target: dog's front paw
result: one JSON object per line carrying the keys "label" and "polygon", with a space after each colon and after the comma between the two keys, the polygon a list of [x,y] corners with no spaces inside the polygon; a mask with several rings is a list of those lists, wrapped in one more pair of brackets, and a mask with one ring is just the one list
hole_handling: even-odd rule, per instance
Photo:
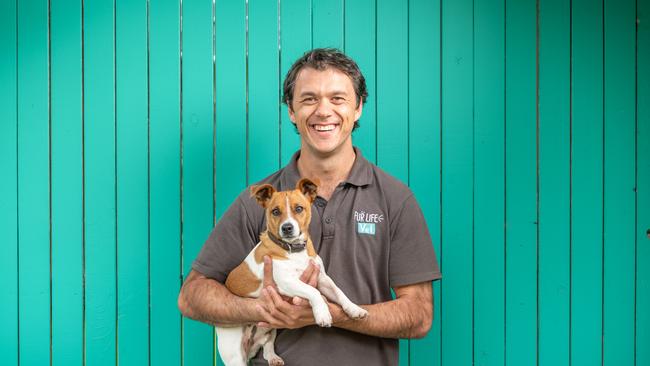
{"label": "dog's front paw", "polygon": [[355,319],[361,319],[366,318],[368,315],[368,311],[354,304],[349,305],[351,306],[346,307],[343,309],[344,311],[350,318]]}
{"label": "dog's front paw", "polygon": [[322,327],[331,327],[332,323],[332,317],[326,305],[323,307],[317,307],[313,310],[316,323],[318,325]]}
{"label": "dog's front paw", "polygon": [[268,359],[268,364],[271,366],[281,366],[285,365],[283,359],[276,355],[269,360]]}

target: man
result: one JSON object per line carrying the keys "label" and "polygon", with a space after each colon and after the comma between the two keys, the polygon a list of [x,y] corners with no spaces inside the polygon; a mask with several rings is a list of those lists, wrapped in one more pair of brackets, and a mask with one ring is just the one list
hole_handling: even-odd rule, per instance
{"label": "man", "polygon": [[[179,296],[179,307],[185,316],[208,323],[222,325],[251,323],[279,329],[275,349],[288,365],[398,365],[398,338],[423,338],[431,327],[433,308],[431,281],[441,277],[425,221],[417,202],[408,188],[363,158],[360,151],[352,146],[351,132],[357,127],[367,95],[364,78],[355,62],[335,49],[314,49],[299,59],[288,72],[284,85],[284,101],[288,106],[289,115],[300,135],[301,147],[286,167],[263,180],[280,190],[293,189],[300,177],[317,178],[320,183],[312,214],[310,234],[329,275],[350,299],[367,310],[370,316],[362,320],[350,320],[337,304],[328,305],[333,317],[333,328],[316,327],[308,302],[279,296],[269,275],[265,281],[265,289],[259,299],[240,298],[229,292],[223,284],[229,272],[238,265],[259,240],[259,233],[265,229],[264,212],[245,190],[222,217],[199,254]],[[312,264],[301,277],[313,286],[317,271]],[[266,364],[259,353],[252,364]],[[271,273],[270,263],[265,259],[265,274]],[[392,300],[391,287],[397,297]]]}

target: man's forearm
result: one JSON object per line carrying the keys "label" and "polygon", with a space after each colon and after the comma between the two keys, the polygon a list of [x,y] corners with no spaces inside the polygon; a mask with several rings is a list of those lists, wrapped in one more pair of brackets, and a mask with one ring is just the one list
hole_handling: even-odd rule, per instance
{"label": "man's forearm", "polygon": [[203,322],[214,325],[223,326],[232,326],[259,321],[257,313],[255,309],[255,299],[242,298],[232,294],[224,285],[212,279],[206,277],[197,272],[192,271],[185,282],[179,295],[178,302],[178,306],[184,316]]}
{"label": "man's forearm", "polygon": [[387,338],[420,338],[425,337],[431,326],[433,309],[433,301],[430,289],[430,282],[409,286],[408,292],[403,294],[394,300],[371,305],[362,305],[364,309],[368,310],[369,314],[365,319],[354,320],[347,317],[340,306],[331,304],[330,308],[335,320],[334,326],[363,334]]}

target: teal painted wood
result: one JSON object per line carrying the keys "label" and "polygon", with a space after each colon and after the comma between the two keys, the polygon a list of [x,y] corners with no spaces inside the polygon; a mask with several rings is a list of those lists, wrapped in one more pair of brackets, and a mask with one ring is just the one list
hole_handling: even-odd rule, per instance
{"label": "teal painted wood", "polygon": [[650,342],[650,310],[650,279],[650,232],[650,182],[650,66],[650,25],[650,4],[647,0],[643,0],[637,3],[637,16],[639,20],[637,35],[637,154],[637,219],[637,260],[636,309],[636,365],[650,364],[650,351],[644,346]]}
{"label": "teal painted wood", "polygon": [[51,131],[51,136],[52,262],[52,332],[51,336],[52,348],[52,366],[83,365],[83,307],[84,303],[83,272],[83,136],[82,93],[81,4],[76,1],[51,2]]}
{"label": "teal painted wood", "polygon": [[637,57],[636,61],[637,69],[637,98],[636,102],[637,124],[636,144],[637,148],[636,185],[637,190],[636,205],[637,214],[636,223],[636,269],[636,332],[635,347],[636,365],[645,365],[650,364],[650,349],[645,345],[650,344],[650,304],[650,65],[650,1],[642,0],[637,3],[637,16],[639,20],[637,31]]}
{"label": "teal painted wood", "polygon": [[116,0],[115,26],[116,48],[116,180],[117,188],[117,280],[118,364],[123,365],[145,365],[149,363],[149,239],[148,226],[149,220],[148,133],[149,123],[148,119],[147,18],[147,1]]}
{"label": "teal painted wood", "polygon": [[[281,72],[280,77],[281,83],[284,82],[285,77],[292,64],[307,51],[312,48],[311,41],[311,8],[309,2],[297,0],[285,0],[280,2],[280,33],[281,53],[280,68]],[[280,114],[282,118],[280,128],[280,155],[281,166],[285,166],[293,155],[300,147],[300,141],[296,130],[288,115],[288,110],[286,105],[282,105]]]}
{"label": "teal painted wood", "polygon": [[257,182],[280,168],[280,98],[281,90],[279,66],[280,58],[278,37],[279,29],[278,15],[279,11],[277,2],[261,1],[248,2],[249,25],[248,46],[248,184]]}
{"label": "teal painted wood", "polygon": [[21,365],[36,365],[49,364],[51,358],[50,347],[50,260],[49,151],[49,78],[48,60],[49,56],[48,33],[48,2],[29,3],[18,1],[18,48],[17,52],[18,150],[18,289],[19,360]]}
{"label": "teal painted wood", "polygon": [[376,0],[363,0],[361,1],[345,1],[344,47],[346,54],[355,60],[364,76],[369,95],[363,107],[362,114],[358,122],[360,127],[353,132],[353,144],[360,148],[365,158],[372,162],[376,162],[376,110],[377,106],[376,83]]}
{"label": "teal painted wood", "polygon": [[603,44],[602,35],[603,17],[601,2],[576,0],[572,4],[572,103],[571,178],[572,184],[571,201],[571,336],[571,364],[602,365],[602,294],[603,206],[602,201],[603,191]]}
{"label": "teal painted wood", "polygon": [[[222,20],[216,23],[216,132],[216,161],[215,165],[216,185],[216,215],[217,221],[247,184],[247,96],[246,23],[247,9],[244,1],[237,2],[217,2],[215,12],[216,18]],[[222,364],[220,358],[218,364]]]}
{"label": "teal painted wood", "polygon": [[331,47],[339,49],[344,49],[344,27],[345,21],[344,0],[336,0],[324,1],[312,0],[312,44],[314,48],[319,47]]}
{"label": "teal painted wood", "polygon": [[506,281],[505,285],[506,303],[505,328],[506,336],[505,356],[507,365],[535,365],[537,356],[537,225],[536,143],[536,1],[506,1],[506,143]]}
{"label": "teal painted wood", "polygon": [[475,1],[474,8],[474,199],[474,239],[474,354],[473,359],[475,364],[484,366],[505,364],[504,352],[505,344],[505,229],[505,140],[505,0]]}
{"label": "teal painted wood", "polygon": [[570,101],[570,3],[562,1],[546,1],[539,4],[539,71],[538,172],[539,249],[538,254],[539,271],[538,276],[538,313],[539,365],[569,365],[570,283]]}
{"label": "teal painted wood", "polygon": [[246,10],[245,1],[237,2],[221,2],[216,4],[216,17],[222,21],[216,23],[216,147],[216,215],[218,220],[221,216],[247,184],[247,172],[246,168],[247,152],[246,141],[247,125],[247,90],[246,85],[247,79],[246,56]]}
{"label": "teal painted wood", "polygon": [[376,63],[377,77],[376,81],[377,85],[376,95],[377,105],[377,162],[380,167],[406,184],[408,184],[408,26],[408,10],[407,3],[389,0],[377,0],[377,59]]}
{"label": "teal painted wood", "polygon": [[[382,168],[405,184],[409,184],[408,157],[408,40],[408,3],[390,0],[377,0],[377,32],[376,36],[377,48],[376,70],[377,74],[377,126],[377,164]],[[409,345],[408,340],[400,340],[400,365],[408,365]]]}
{"label": "teal painted wood", "polygon": [[[198,2],[183,2],[182,7],[182,84],[181,88],[182,104],[182,199],[182,250],[183,272],[185,276],[190,272],[191,266],[214,224],[213,172],[214,160],[214,122],[213,29],[212,16],[214,9],[210,0]],[[214,364],[214,327],[189,319],[184,319],[183,324],[182,356],[184,365],[193,366]]]}
{"label": "teal painted wood", "polygon": [[474,85],[473,80],[473,5],[471,1],[442,1],[442,99],[441,103],[442,115],[442,182],[441,186],[442,202],[442,251],[444,255],[444,264],[445,281],[442,285],[442,313],[445,318],[442,323],[442,365],[470,365],[473,360],[472,338],[473,338],[472,294],[474,283],[472,268],[474,260],[472,228],[474,223],[472,216],[473,208],[473,136],[474,122],[472,109],[467,107],[473,102]]}
{"label": "teal painted wood", "polygon": [[176,302],[182,279],[181,256],[181,174],[180,148],[181,138],[180,107],[181,103],[180,92],[180,3],[175,0],[149,2],[149,75],[150,151],[150,221],[149,225],[150,239],[150,357],[151,365],[181,365],[181,319]]}
{"label": "teal painted wood", "polygon": [[634,223],[635,219],[635,83],[635,1],[614,2],[605,0],[604,23],[604,126],[605,130],[604,151],[604,280],[603,329],[604,365],[629,365],[634,363],[635,247]]}
{"label": "teal painted wood", "polygon": [[[417,0],[409,2],[408,86],[409,104],[409,179],[410,187],[417,198],[426,220],[436,253],[440,260],[440,217],[441,213],[440,196],[440,163],[440,67],[440,1]],[[418,365],[439,366],[441,362],[441,337],[440,284],[438,280],[433,287],[434,305],[433,323],[429,333],[424,339],[410,340],[410,364],[414,366]]]}
{"label": "teal painted wood", "polygon": [[114,2],[86,1],[83,8],[84,70],[84,156],[85,264],[85,360],[88,364],[99,365],[114,365],[116,361],[116,306],[116,216],[115,123]]}
{"label": "teal painted wood", "polygon": [[5,1],[0,3],[0,48],[4,55],[0,60],[0,94],[4,96],[0,100],[0,117],[3,122],[0,125],[0,156],[0,169],[3,173],[4,179],[0,179],[0,239],[4,244],[0,246],[0,274],[3,279],[4,292],[3,297],[4,301],[0,302],[0,321],[4,325],[0,331],[0,352],[3,356],[3,361],[8,365],[18,365],[18,196],[17,183],[17,120],[18,116],[17,101],[17,1]]}

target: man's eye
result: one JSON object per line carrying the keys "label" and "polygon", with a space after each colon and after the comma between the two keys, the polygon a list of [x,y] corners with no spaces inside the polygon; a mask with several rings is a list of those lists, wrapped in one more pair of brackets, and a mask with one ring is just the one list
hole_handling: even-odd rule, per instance
{"label": "man's eye", "polygon": [[301,213],[303,211],[303,207],[301,206],[296,206],[295,208],[295,212],[297,213]]}
{"label": "man's eye", "polygon": [[332,100],[334,103],[341,103],[345,102],[345,98],[338,96],[335,97],[333,97]]}
{"label": "man's eye", "polygon": [[312,97],[309,97],[305,98],[301,101],[305,104],[312,104],[316,103],[316,98]]}
{"label": "man's eye", "polygon": [[279,216],[280,214],[280,210],[278,208],[274,208],[271,212],[273,216]]}

